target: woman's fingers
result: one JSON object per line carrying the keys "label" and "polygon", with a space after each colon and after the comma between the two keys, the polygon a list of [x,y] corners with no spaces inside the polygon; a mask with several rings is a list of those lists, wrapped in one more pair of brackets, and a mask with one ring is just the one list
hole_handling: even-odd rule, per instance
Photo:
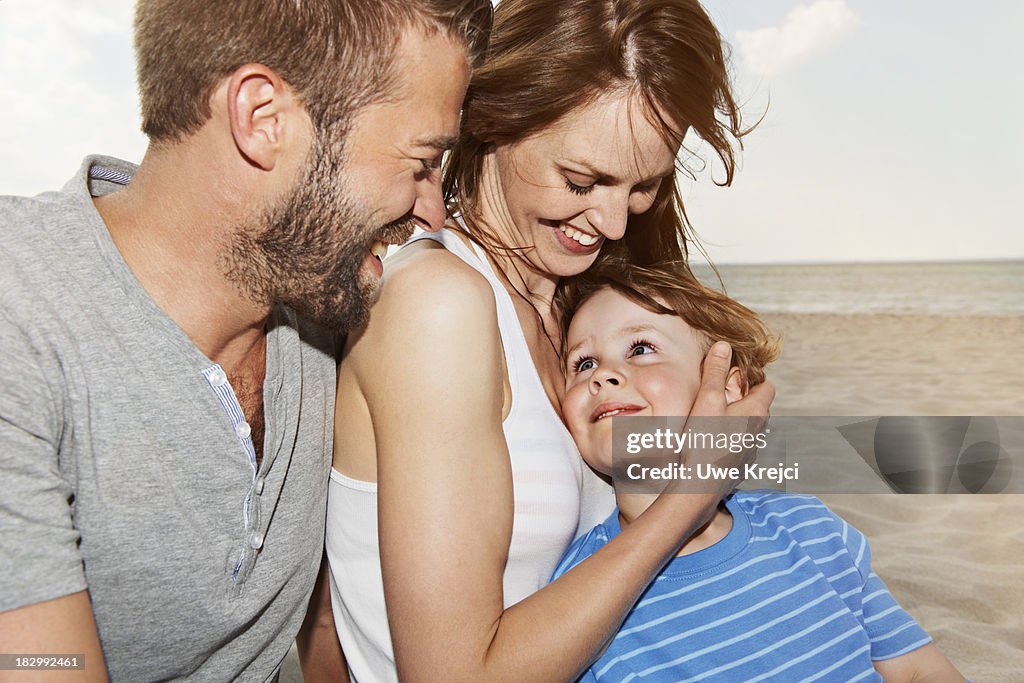
{"label": "woman's fingers", "polygon": [[730,405],[727,410],[727,414],[742,415],[765,418],[769,416],[770,408],[775,396],[775,387],[771,382],[766,380],[748,391],[744,398]]}
{"label": "woman's fingers", "polygon": [[[741,400],[726,404],[726,386],[732,359],[731,347],[726,342],[717,342],[712,346],[704,360],[700,387],[692,410],[685,423],[686,431],[713,435],[716,446],[684,449],[681,455],[681,461],[692,467],[699,463],[714,465],[720,472],[742,467],[755,461],[757,451],[753,444],[755,435],[764,429],[775,394],[774,386],[767,381],[751,389]],[[718,497],[726,496],[739,481],[735,479],[723,478],[709,484]],[[692,484],[667,489],[677,492],[695,490]],[[704,493],[709,485],[703,482],[699,487]],[[718,447],[719,443],[734,444],[726,448]]]}
{"label": "woman's fingers", "polygon": [[726,410],[726,385],[731,364],[731,347],[725,342],[715,342],[704,359],[701,380],[701,385],[695,400],[691,415],[702,416],[724,415]]}

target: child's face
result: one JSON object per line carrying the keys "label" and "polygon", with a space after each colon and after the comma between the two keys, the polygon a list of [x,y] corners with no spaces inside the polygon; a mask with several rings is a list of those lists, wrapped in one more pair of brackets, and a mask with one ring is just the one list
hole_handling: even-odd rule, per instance
{"label": "child's face", "polygon": [[594,469],[607,474],[611,472],[612,415],[685,416],[689,414],[700,384],[701,368],[707,342],[680,317],[653,313],[611,289],[603,289],[586,301],[577,312],[568,331],[567,346],[566,392],[563,404],[564,417],[583,457]]}

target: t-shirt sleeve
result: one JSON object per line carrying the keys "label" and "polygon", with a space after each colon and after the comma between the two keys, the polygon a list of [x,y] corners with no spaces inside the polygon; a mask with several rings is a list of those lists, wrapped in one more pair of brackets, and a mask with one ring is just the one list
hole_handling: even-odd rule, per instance
{"label": "t-shirt sleeve", "polygon": [[603,543],[599,541],[598,537],[601,527],[598,525],[577,539],[564,554],[553,572],[550,580],[553,581],[570,570],[595,552]]}
{"label": "t-shirt sleeve", "polygon": [[843,530],[843,538],[863,581],[859,599],[861,610],[860,619],[870,639],[872,660],[886,660],[905,654],[930,643],[932,639],[898,603],[871,567],[871,552],[866,536],[837,516]]}
{"label": "t-shirt sleeve", "polygon": [[0,310],[0,463],[0,574],[0,611],[6,611],[78,592],[87,588],[78,545],[79,537],[71,518],[71,487],[61,476],[58,461],[61,418],[53,390],[40,366],[40,355],[32,346],[25,334]]}
{"label": "t-shirt sleeve", "polygon": [[[607,537],[603,532],[602,525],[598,525],[578,538],[565,553],[552,574],[551,581],[555,580],[592,555],[603,545],[607,542]],[[588,668],[576,681],[576,683],[598,683],[592,668]]]}

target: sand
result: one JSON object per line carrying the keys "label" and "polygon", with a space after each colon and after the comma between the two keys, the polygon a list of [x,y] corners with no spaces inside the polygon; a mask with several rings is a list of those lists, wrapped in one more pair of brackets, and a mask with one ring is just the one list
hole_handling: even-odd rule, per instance
{"label": "sand", "polygon": [[1024,392],[1020,384],[1024,362],[1024,317],[985,317],[773,314],[763,316],[774,332],[783,334],[782,358],[769,369],[769,375],[779,391],[773,414],[788,415],[1024,415]]}
{"label": "sand", "polygon": [[[769,372],[778,392],[772,413],[784,415],[1024,415],[1024,393],[1020,385],[1024,363],[1024,320],[1018,318],[915,316],[854,316],[781,314],[764,316],[774,330],[783,334],[783,356]],[[838,513],[865,533],[871,543],[874,567],[904,607],[923,625],[950,660],[975,682],[1024,682],[1024,495],[830,495],[821,497]]]}
{"label": "sand", "polygon": [[[783,356],[768,372],[778,391],[773,415],[1024,415],[1024,391],[1020,385],[1024,363],[1024,318],[869,315],[815,315],[779,314],[764,316],[774,330],[783,334]],[[875,569],[905,608],[923,625],[950,660],[976,683],[1024,681],[1024,495],[863,495],[821,496],[835,511],[868,535]],[[293,652],[282,669],[282,682],[302,681]]]}

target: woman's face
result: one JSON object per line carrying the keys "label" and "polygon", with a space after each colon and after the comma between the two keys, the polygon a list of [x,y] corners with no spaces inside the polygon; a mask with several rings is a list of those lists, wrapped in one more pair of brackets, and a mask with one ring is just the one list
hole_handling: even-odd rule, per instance
{"label": "woman's face", "polygon": [[494,217],[511,246],[535,246],[523,255],[538,271],[562,277],[580,273],[592,264],[605,239],[618,240],[624,235],[628,216],[649,210],[662,182],[673,182],[677,150],[668,146],[657,128],[650,124],[636,98],[623,93],[608,95],[570,113],[546,130],[513,144],[499,145],[493,152],[492,179],[484,178],[484,192],[491,190]]}

